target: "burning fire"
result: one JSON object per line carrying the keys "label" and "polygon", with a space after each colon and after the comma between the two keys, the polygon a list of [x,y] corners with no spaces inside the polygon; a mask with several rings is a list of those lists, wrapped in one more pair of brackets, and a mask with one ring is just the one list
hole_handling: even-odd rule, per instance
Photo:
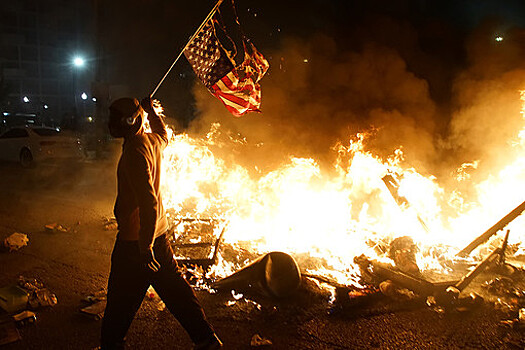
{"label": "burning fire", "polygon": [[[522,190],[525,178],[525,91],[521,91],[523,127],[512,141],[513,152],[509,152],[507,165],[494,171],[482,181],[471,185],[474,189],[468,196],[456,188],[444,188],[435,177],[422,175],[405,163],[402,150],[398,149],[390,157],[383,159],[366,150],[367,134],[359,134],[346,143],[341,142],[333,147],[334,167],[328,170],[322,169],[315,159],[290,156],[287,162],[276,169],[266,172],[240,165],[224,154],[227,149],[243,150],[249,146],[246,140],[224,139],[220,125],[214,124],[205,138],[193,138],[186,134],[173,135],[164,156],[163,185],[165,206],[174,220],[181,217],[214,218],[227,223],[223,237],[224,244],[260,255],[272,251],[284,251],[296,259],[303,272],[331,278],[343,284],[358,285],[359,271],[353,261],[354,257],[364,254],[378,260],[387,260],[385,249],[390,241],[399,236],[411,236],[419,247],[418,264],[422,270],[446,271],[440,259],[453,257],[462,248],[513,209],[525,199]],[[509,244],[515,244],[519,253],[525,253],[519,244],[525,237],[525,216],[520,216],[506,227],[511,230]],[[476,171],[479,161],[474,160],[458,167],[454,180],[456,184],[469,180],[469,175]],[[240,267],[219,256],[219,262],[210,272],[216,277],[226,276]],[[399,205],[382,180],[388,173],[399,181],[398,195],[406,199],[405,204]]]}

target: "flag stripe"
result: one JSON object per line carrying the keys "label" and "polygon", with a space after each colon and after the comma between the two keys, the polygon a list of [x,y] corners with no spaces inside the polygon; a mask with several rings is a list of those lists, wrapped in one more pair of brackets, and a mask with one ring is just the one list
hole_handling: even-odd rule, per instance
{"label": "flag stripe", "polygon": [[265,74],[269,66],[268,62],[255,48],[250,42],[251,54],[246,51],[246,45],[244,61],[236,67],[234,61],[229,57],[220,44],[215,33],[214,20],[210,20],[196,36],[184,51],[185,55],[198,77],[214,96],[218,98],[233,115],[241,116],[249,112],[260,112],[261,92],[259,81]]}
{"label": "flag stripe", "polygon": [[216,84],[216,89],[214,94],[223,96],[229,100],[236,103],[240,105],[247,106],[251,105],[258,109],[259,104],[259,100],[251,96],[246,96],[245,94],[233,91],[229,91],[220,87],[222,80]]}
{"label": "flag stripe", "polygon": [[237,88],[230,78],[232,74],[229,74],[223,78],[216,83],[216,91],[218,90],[222,92],[222,93],[226,93],[231,94],[232,100],[237,100],[236,102],[240,104],[248,102],[258,102],[250,97],[253,97],[250,95],[246,96],[245,94],[239,93],[240,89]]}

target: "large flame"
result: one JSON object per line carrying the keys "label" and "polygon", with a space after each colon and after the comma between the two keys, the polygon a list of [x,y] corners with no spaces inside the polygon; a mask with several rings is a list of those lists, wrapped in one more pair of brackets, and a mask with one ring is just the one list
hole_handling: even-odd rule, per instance
{"label": "large flame", "polygon": [[[451,257],[472,240],[525,200],[523,189],[525,177],[525,121],[523,129],[517,131],[515,140],[511,140],[513,152],[509,152],[507,165],[494,171],[482,181],[471,186],[475,190],[467,196],[456,187],[443,188],[433,176],[424,176],[405,164],[401,149],[396,150],[390,157],[383,159],[366,150],[367,134],[358,134],[348,142],[341,142],[333,147],[334,169],[322,170],[316,159],[291,157],[277,169],[263,173],[236,163],[224,154],[224,149],[233,145],[242,152],[247,143],[232,139],[225,142],[219,125],[213,125],[209,134],[203,138],[193,138],[186,134],[173,135],[164,157],[163,181],[164,203],[173,217],[216,218],[228,223],[223,238],[225,244],[259,254],[277,250],[289,253],[295,257],[304,272],[320,274],[346,284],[358,284],[358,274],[353,258],[362,254],[378,259],[384,259],[384,247],[395,237],[410,235],[420,248],[418,262],[422,269],[443,269],[438,258]],[[399,206],[381,179],[388,174],[398,174],[399,183],[398,194],[406,199],[409,205]],[[454,180],[456,184],[469,180],[469,175],[475,172],[480,160],[473,160],[458,167]],[[507,227],[512,230],[511,243],[520,243],[525,233],[525,219],[522,215]],[[213,271],[218,278],[236,269],[223,256]],[[522,113],[525,119],[525,92],[521,92],[523,107]]]}

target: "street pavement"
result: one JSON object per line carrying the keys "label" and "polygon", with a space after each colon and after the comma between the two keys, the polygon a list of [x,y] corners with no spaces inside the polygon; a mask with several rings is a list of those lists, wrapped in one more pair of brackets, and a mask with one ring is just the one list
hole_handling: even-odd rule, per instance
{"label": "street pavement", "polygon": [[[105,230],[104,219],[112,216],[112,207],[115,194],[115,176],[116,158],[102,160],[39,165],[26,170],[17,164],[0,163],[0,240],[15,232],[27,234],[29,241],[27,246],[16,251],[0,253],[0,287],[16,284],[19,277],[36,278],[57,296],[58,303],[54,306],[36,309],[37,322],[18,328],[22,340],[0,347],[4,349],[92,349],[98,346],[100,322],[79,312],[85,297],[105,288],[110,266],[110,255],[115,236],[115,230]],[[487,305],[466,313],[441,314],[423,305],[408,305],[372,310],[342,309],[330,304],[327,294],[311,283],[307,287],[303,286],[296,296],[283,300],[273,300],[256,295],[236,300],[231,293],[210,293],[204,290],[196,291],[209,318],[225,345],[225,349],[516,349],[525,349],[525,331],[502,326],[499,322],[507,316]],[[131,327],[127,337],[129,349],[191,349],[191,341],[177,322],[155,297],[146,297]],[[49,232],[44,225],[56,223],[68,228],[67,232]],[[264,340],[254,343],[257,334]],[[261,345],[265,340],[272,345]]]}

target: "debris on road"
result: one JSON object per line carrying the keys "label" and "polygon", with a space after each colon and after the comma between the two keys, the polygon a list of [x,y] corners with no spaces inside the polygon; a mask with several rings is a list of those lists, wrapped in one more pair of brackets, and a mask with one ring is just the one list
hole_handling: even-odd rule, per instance
{"label": "debris on road", "polygon": [[517,317],[500,321],[500,325],[505,327],[512,328],[516,328],[521,330],[525,329],[525,308],[520,308],[518,312],[518,313]]}
{"label": "debris on road", "polygon": [[88,303],[95,303],[101,301],[105,301],[107,298],[107,293],[105,289],[102,289],[98,291],[85,297],[83,300],[84,301]]}
{"label": "debris on road", "polygon": [[525,325],[525,308],[520,308],[518,314],[518,321],[521,323]]}
{"label": "debris on road", "polygon": [[56,295],[54,294],[46,288],[43,283],[34,278],[27,278],[23,276],[19,276],[18,282],[18,286],[24,290],[29,296],[28,301],[30,308],[35,309],[42,307],[52,306],[56,305],[58,301]]}
{"label": "debris on road", "polygon": [[36,309],[41,307],[45,307],[52,306],[56,305],[58,301],[56,295],[51,292],[46,288],[42,288],[33,291],[29,297],[29,304],[32,309]]}
{"label": "debris on road", "polygon": [[104,230],[108,231],[117,230],[118,226],[115,216],[110,218],[105,217],[104,216],[103,221]]}
{"label": "debris on road", "polygon": [[13,320],[15,321],[17,325],[21,326],[25,326],[26,324],[30,324],[36,322],[36,314],[33,312],[28,310],[24,310],[24,311],[12,316]]}
{"label": "debris on road", "polygon": [[231,275],[213,283],[212,287],[219,290],[223,289],[240,289],[253,288],[263,294],[279,298],[287,297],[293,294],[297,289],[301,282],[301,274],[298,266],[295,260],[288,254],[281,252],[272,252],[260,257],[241,269]]}
{"label": "debris on road", "polygon": [[27,307],[28,299],[28,295],[27,291],[21,288],[16,285],[7,286],[0,289],[0,307],[9,313],[19,311],[24,309]]}
{"label": "debris on road", "polygon": [[69,231],[69,228],[68,228],[57,223],[53,223],[45,225],[45,228],[46,232],[51,233],[63,232],[64,233]]}
{"label": "debris on road", "polygon": [[254,334],[250,342],[250,346],[255,347],[266,346],[273,345],[272,341],[269,339],[263,337],[258,334]]}
{"label": "debris on road", "polygon": [[390,280],[386,280],[381,282],[379,286],[380,291],[386,296],[396,300],[411,300],[417,297],[414,292],[410,290],[405,288],[401,288],[394,283]]}
{"label": "debris on road", "polygon": [[3,246],[6,248],[11,252],[11,251],[15,251],[20,249],[28,244],[29,240],[26,234],[16,232],[5,238],[3,242]]}
{"label": "debris on road", "polygon": [[101,289],[85,297],[82,301],[85,305],[79,309],[81,313],[88,316],[97,321],[101,320],[103,317],[107,301],[107,292],[105,289]]}
{"label": "debris on road", "polygon": [[30,292],[43,288],[44,288],[44,284],[36,279],[34,278],[27,278],[23,276],[19,276],[18,283],[19,287],[20,287]]}
{"label": "debris on road", "polygon": [[87,306],[80,309],[80,312],[92,318],[97,321],[101,320],[103,318],[106,306],[107,301],[105,300],[101,300],[103,301],[99,301]]}
{"label": "debris on road", "polygon": [[162,300],[158,294],[154,289],[152,286],[150,286],[147,291],[146,296],[147,298],[156,304],[155,306],[158,311],[162,311],[166,309],[165,303]]}

